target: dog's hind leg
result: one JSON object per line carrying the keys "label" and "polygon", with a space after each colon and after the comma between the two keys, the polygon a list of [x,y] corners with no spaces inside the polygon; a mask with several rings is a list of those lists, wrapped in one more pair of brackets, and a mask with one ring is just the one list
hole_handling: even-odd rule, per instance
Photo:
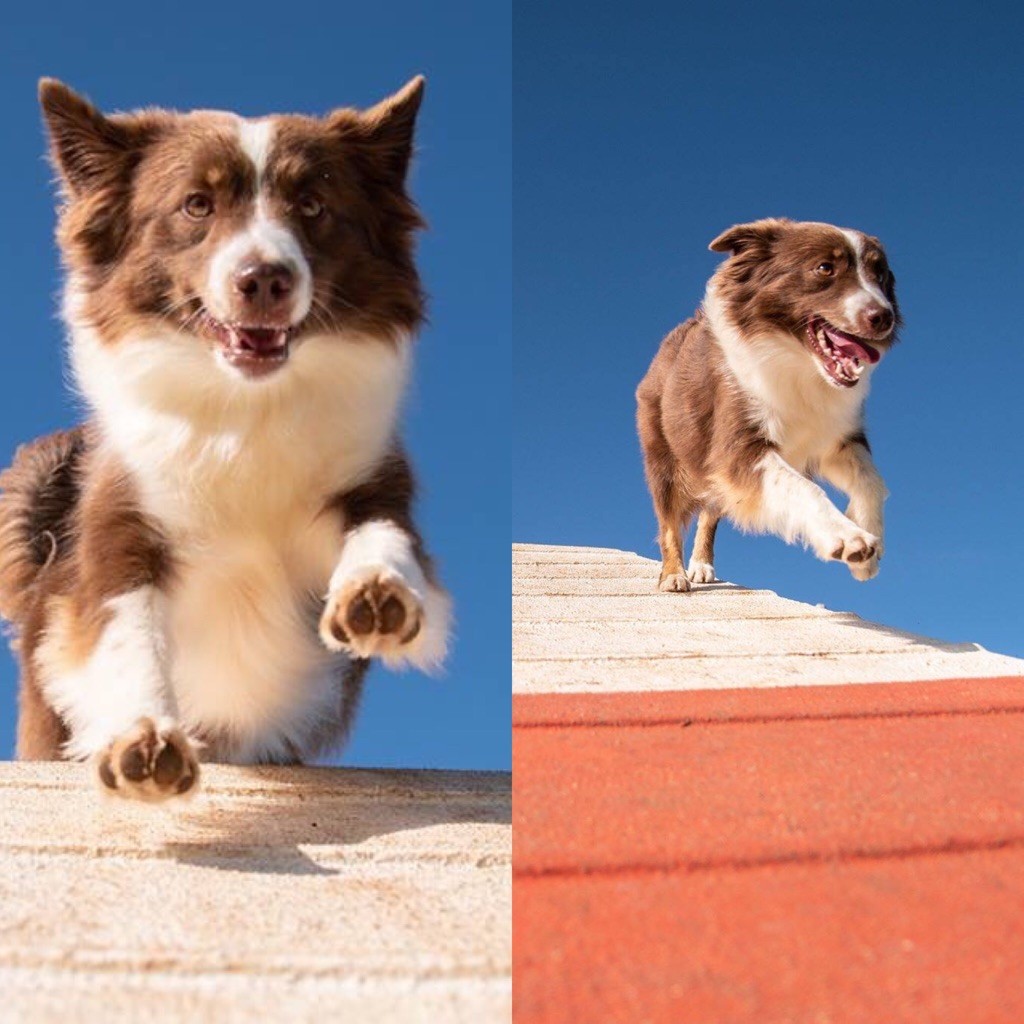
{"label": "dog's hind leg", "polygon": [[645,473],[658,521],[658,542],[663,556],[658,588],[667,592],[684,592],[689,590],[689,582],[684,567],[684,532],[695,508],[695,503],[679,480],[675,460],[660,425],[660,403],[642,397],[638,405],[637,420],[644,461]]}
{"label": "dog's hind leg", "polygon": [[693,503],[676,481],[664,481],[658,492],[652,490],[659,528],[659,543],[662,555],[662,566],[658,583],[659,590],[667,592],[685,592],[689,590],[689,580],[685,570],[684,536],[693,512]]}
{"label": "dog's hind leg", "polygon": [[715,581],[714,558],[714,545],[717,526],[720,519],[720,514],[705,507],[700,510],[693,552],[688,565],[687,576],[692,583],[710,583]]}

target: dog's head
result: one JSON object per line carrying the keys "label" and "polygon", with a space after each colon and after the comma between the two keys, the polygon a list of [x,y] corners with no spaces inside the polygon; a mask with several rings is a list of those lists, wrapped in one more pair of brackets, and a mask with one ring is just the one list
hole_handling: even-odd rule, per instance
{"label": "dog's head", "polygon": [[69,276],[67,311],[73,330],[85,330],[104,348],[150,345],[165,364],[180,358],[195,376],[214,375],[237,383],[280,378],[294,355],[311,338],[318,346],[359,344],[359,340],[407,338],[422,320],[423,298],[413,259],[413,233],[423,224],[404,187],[424,81],[418,77],[393,96],[367,110],[339,109],[323,118],[288,115],[247,120],[229,113],[202,111],[182,114],[154,109],[106,116],[59,81],[43,80],[39,92],[64,199],[58,235]]}
{"label": "dog's head", "polygon": [[768,219],[732,227],[710,243],[713,251],[730,253],[730,258],[720,266],[710,283],[716,305],[742,337],[764,339],[783,337],[804,346],[824,380],[837,388],[853,388],[895,341],[900,316],[895,293],[895,280],[879,240],[859,232],[821,223]]}

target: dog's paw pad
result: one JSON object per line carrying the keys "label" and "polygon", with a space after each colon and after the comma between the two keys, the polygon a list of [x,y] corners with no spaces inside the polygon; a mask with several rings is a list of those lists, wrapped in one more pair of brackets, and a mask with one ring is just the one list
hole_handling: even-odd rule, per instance
{"label": "dog's paw pad", "polygon": [[830,559],[843,561],[850,565],[867,562],[876,557],[876,550],[879,543],[878,539],[867,533],[858,532],[844,538],[836,538],[830,547]]}
{"label": "dog's paw pad", "polygon": [[709,563],[691,560],[687,572],[687,577],[691,583],[705,584],[715,582],[715,573],[713,565]]}
{"label": "dog's paw pad", "polygon": [[162,800],[193,791],[199,776],[198,760],[191,743],[181,730],[170,724],[159,724],[148,718],[143,718],[130,730],[113,741],[97,758],[97,774],[104,789],[125,797],[149,801]]}
{"label": "dog's paw pad", "polygon": [[659,591],[668,593],[679,592],[686,592],[690,590],[690,582],[685,573],[671,573],[664,575],[660,579],[658,587]]}
{"label": "dog's paw pad", "polygon": [[346,650],[360,658],[368,658],[378,654],[398,652],[419,634],[422,624],[423,609],[420,599],[395,573],[379,573],[368,579],[353,581],[330,595],[321,620],[320,631],[324,643],[331,649]]}
{"label": "dog's paw pad", "polygon": [[848,567],[853,577],[859,581],[866,581],[874,578],[879,573],[879,556],[877,550],[873,556],[862,561],[848,563]]}

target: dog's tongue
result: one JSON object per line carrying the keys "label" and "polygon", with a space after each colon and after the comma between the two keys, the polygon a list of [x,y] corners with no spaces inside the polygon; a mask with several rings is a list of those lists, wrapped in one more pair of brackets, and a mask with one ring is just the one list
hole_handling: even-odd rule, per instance
{"label": "dog's tongue", "polygon": [[254,328],[236,327],[232,329],[238,347],[249,350],[261,355],[269,355],[281,351],[285,346],[287,339],[287,331],[283,329],[271,328]]}
{"label": "dog's tongue", "polygon": [[825,327],[825,332],[837,353],[843,356],[856,359],[873,364],[879,362],[880,354],[876,349],[841,331],[829,325]]}

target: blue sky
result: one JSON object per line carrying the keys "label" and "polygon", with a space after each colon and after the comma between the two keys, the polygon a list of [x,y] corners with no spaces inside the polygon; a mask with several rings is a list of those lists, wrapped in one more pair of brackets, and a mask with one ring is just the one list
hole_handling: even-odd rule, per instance
{"label": "blue sky", "polygon": [[1023,286],[1021,168],[1024,164],[1024,18],[1018,5],[760,3],[600,5],[569,3],[517,6],[515,17],[514,350],[513,530],[516,540],[617,546],[656,556],[655,527],[635,436],[633,392],[665,332],[691,314],[719,257],[707,251],[708,242],[730,224],[770,215],[830,221],[878,234],[888,248],[906,321],[902,343],[875,375],[867,422],[877,460],[889,486],[887,551],[879,578],[866,584],[782,541],[721,531],[716,563],[723,577],[915,630],[1024,656],[1020,583],[1024,568],[1024,476],[1021,471],[1019,306]]}
{"label": "blue sky", "polygon": [[[457,638],[449,670],[442,679],[374,670],[345,764],[506,769],[510,761],[509,439],[510,435],[509,374],[511,274],[510,27],[508,6],[447,2],[295,6],[180,3],[159,9],[115,1],[98,9],[76,4],[17,4],[6,11],[0,82],[6,120],[4,155],[4,237],[0,266],[8,302],[4,325],[4,397],[0,405],[0,452],[5,461],[19,442],[76,420],[78,413],[63,386],[62,330],[55,318],[58,266],[52,241],[53,203],[35,92],[40,75],[59,76],[109,110],[148,105],[225,108],[252,115],[278,111],[324,112],[334,106],[371,104],[421,71],[429,77],[412,188],[432,227],[423,238],[421,267],[431,298],[431,325],[421,338],[418,369],[407,412],[407,438],[423,484],[421,523],[456,602]],[[6,649],[0,657],[0,756],[11,756],[14,735],[16,673]]]}

